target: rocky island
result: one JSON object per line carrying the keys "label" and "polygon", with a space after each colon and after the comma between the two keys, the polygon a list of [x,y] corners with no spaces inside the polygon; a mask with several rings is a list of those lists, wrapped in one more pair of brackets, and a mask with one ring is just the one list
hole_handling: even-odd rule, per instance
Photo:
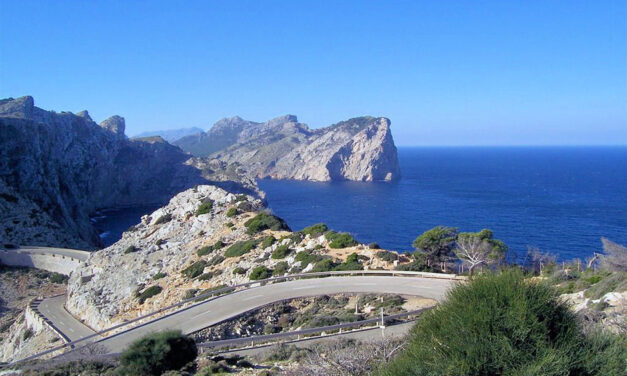
{"label": "rocky island", "polygon": [[319,181],[342,180],[367,181],[388,181],[398,179],[400,174],[397,152],[390,129],[391,122],[388,118],[362,117],[350,119],[324,128],[310,129],[306,124],[300,123],[295,115],[287,115],[261,123],[249,121],[236,117],[219,120],[208,132],[185,137],[175,142],[179,147],[198,156],[209,156],[231,163],[239,163],[247,166],[250,173],[259,178],[289,179]]}

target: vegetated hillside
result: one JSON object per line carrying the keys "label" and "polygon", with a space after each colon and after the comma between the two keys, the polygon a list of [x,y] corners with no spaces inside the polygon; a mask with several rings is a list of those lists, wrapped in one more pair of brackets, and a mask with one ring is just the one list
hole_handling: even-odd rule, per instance
{"label": "vegetated hillside", "polygon": [[[174,194],[197,184],[220,180],[220,164],[206,161],[204,167],[215,167],[205,171],[192,160],[188,154],[158,137],[130,140],[124,135],[125,120],[115,115],[97,125],[85,110],[79,113],[46,111],[34,106],[33,97],[16,98],[0,100],[0,200],[0,236],[3,244],[42,245],[87,249],[99,246],[99,239],[89,219],[89,215],[94,209],[153,203],[165,203]],[[230,184],[229,189],[235,189],[237,184]]]}
{"label": "vegetated hillside", "polygon": [[152,137],[157,136],[163,138],[166,142],[172,143],[184,137],[196,134],[199,134],[203,132],[203,129],[196,127],[189,127],[191,128],[171,129],[167,130],[151,131],[143,132],[132,137],[133,138],[141,138]]}
{"label": "vegetated hillside", "polygon": [[312,130],[305,124],[298,122],[296,116],[286,115],[261,123],[248,121],[237,117],[219,120],[208,132],[179,139],[175,144],[197,156],[211,156],[230,163],[235,162],[241,163],[255,176],[261,178],[291,179],[320,181],[343,180],[372,181],[377,180],[393,180],[401,177],[396,148],[390,130],[390,120],[385,118],[363,117],[350,119],[328,127]]}
{"label": "vegetated hillside", "polygon": [[[253,196],[236,195],[214,186],[202,185],[174,196],[168,205],[142,218],[141,222],[124,233],[122,239],[110,247],[92,254],[86,266],[77,269],[70,278],[67,309],[94,328],[101,329],[128,318],[198,295],[212,288],[292,273],[313,271],[362,269],[366,266],[373,268],[392,268],[394,263],[381,260],[374,255],[380,251],[356,243],[349,235],[339,236],[321,224],[293,233],[282,220],[264,211],[261,201]],[[91,276],[88,282],[80,277]]]}

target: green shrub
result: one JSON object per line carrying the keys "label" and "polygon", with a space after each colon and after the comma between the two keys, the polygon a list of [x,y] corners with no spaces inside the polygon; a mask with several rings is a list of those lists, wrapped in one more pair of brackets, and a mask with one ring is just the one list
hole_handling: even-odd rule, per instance
{"label": "green shrub", "polygon": [[378,243],[373,243],[375,242],[368,244],[368,248],[373,249],[380,249],[380,247]]}
{"label": "green shrub", "polygon": [[276,241],[276,240],[273,236],[269,235],[263,239],[263,242],[261,243],[261,247],[264,249],[269,247],[273,245]]}
{"label": "green shrub", "polygon": [[131,245],[125,249],[124,254],[127,254],[137,252],[139,249],[133,245]]}
{"label": "green shrub", "polygon": [[422,316],[410,333],[409,343],[405,352],[382,370],[380,374],[397,376],[414,375],[593,375],[585,361],[589,346],[581,332],[577,319],[565,304],[560,302],[555,291],[543,284],[531,283],[525,280],[523,273],[517,270],[506,270],[499,274],[487,274],[475,277],[467,284],[456,286],[448,293],[446,299],[435,308]]}
{"label": "green shrub", "polygon": [[200,276],[204,271],[204,269],[207,265],[207,261],[201,260],[194,263],[188,267],[183,270],[182,273],[184,276],[190,279]]}
{"label": "green shrub", "polygon": [[209,280],[213,278],[214,274],[215,273],[209,272],[208,272],[200,275],[197,279],[203,281]]}
{"label": "green shrub", "polygon": [[323,234],[328,231],[328,228],[326,224],[322,223],[318,223],[311,226],[305,228],[300,232],[306,235],[310,235],[312,237],[317,237]]}
{"label": "green shrub", "polygon": [[225,260],[225,257],[220,255],[217,255],[213,257],[207,262],[208,266],[213,266],[217,265],[221,263]]}
{"label": "green shrub", "polygon": [[247,201],[247,196],[244,194],[240,194],[236,196],[236,200],[234,201],[239,202]]}
{"label": "green shrub", "polygon": [[202,203],[198,208],[196,212],[196,216],[207,214],[210,212],[213,207],[213,201],[209,199],[205,199]]}
{"label": "green shrub", "polygon": [[166,223],[172,220],[172,216],[170,213],[166,213],[157,219],[154,224],[156,225]]}
{"label": "green shrub", "polygon": [[197,255],[202,257],[207,255],[214,251],[213,247],[211,246],[205,246],[197,250]]}
{"label": "green shrub", "polygon": [[249,275],[250,280],[256,280],[269,278],[271,276],[272,272],[271,270],[264,266],[258,266],[252,269],[250,276]]}
{"label": "green shrub", "polygon": [[224,225],[231,229],[236,226],[233,224],[235,223],[230,222],[228,222]]}
{"label": "green shrub", "polygon": [[197,348],[194,340],[181,334],[179,331],[166,331],[157,333],[150,334],[132,343],[120,356],[120,362],[119,373],[125,375],[133,376],[154,375],[160,375],[169,370],[179,370],[187,364],[195,360],[198,354]]}
{"label": "green shrub", "polygon": [[291,251],[287,245],[281,245],[274,251],[273,251],[271,255],[272,259],[282,259],[286,257]]}
{"label": "green shrub", "polygon": [[593,299],[599,299],[603,296],[609,292],[616,291],[623,291],[627,290],[627,272],[623,271],[617,271],[605,277],[600,279],[592,286],[587,289],[584,294],[587,297]]}
{"label": "green shrub", "polygon": [[345,248],[357,245],[357,243],[351,235],[347,233],[338,233],[330,231],[325,234],[325,238],[330,242],[329,247],[334,249]]}
{"label": "green shrub", "polygon": [[148,288],[141,292],[137,298],[138,298],[140,304],[142,304],[148,299],[156,295],[157,295],[163,290],[161,286],[156,285],[154,286],[148,287]]}
{"label": "green shrub", "polygon": [[241,241],[237,242],[232,245],[225,251],[224,255],[227,257],[238,257],[243,255],[249,252],[255,248],[260,241],[254,239],[253,240]]}
{"label": "green shrub", "polygon": [[28,328],[24,331],[24,332],[22,336],[22,340],[25,341],[31,337],[34,333],[32,329]]}
{"label": "green shrub", "polygon": [[379,251],[374,255],[378,258],[382,260],[387,262],[391,262],[395,261],[399,259],[399,257],[396,253],[387,251]]}
{"label": "green shrub", "polygon": [[68,282],[69,277],[65,275],[58,273],[54,272],[50,274],[49,279],[51,283],[60,284],[64,284]]}
{"label": "green shrub", "polygon": [[277,263],[274,267],[272,275],[275,276],[281,276],[287,273],[289,268],[289,264],[285,261],[284,261]]}
{"label": "green shrub", "polygon": [[244,224],[247,229],[247,233],[251,235],[268,229],[277,231],[284,230],[289,231],[290,229],[285,222],[285,221],[280,218],[270,214],[264,212],[260,212],[254,217],[245,222]]}
{"label": "green shrub", "polygon": [[163,278],[167,276],[167,274],[163,272],[159,272],[155,274],[152,278],[153,280],[157,280]]}
{"label": "green shrub", "polygon": [[235,216],[239,213],[238,212],[237,208],[232,207],[227,211],[226,216],[230,218]]}
{"label": "green shrub", "polygon": [[311,251],[305,250],[307,251],[302,251],[296,254],[295,259],[295,261],[300,261],[303,268],[307,267],[310,263],[315,263],[324,259],[324,257],[313,253]]}
{"label": "green shrub", "polygon": [[238,267],[237,267],[233,269],[232,274],[241,275],[246,274],[247,270],[246,268]]}
{"label": "green shrub", "polygon": [[158,239],[155,243],[156,246],[159,246],[165,243],[165,240],[161,239]]}
{"label": "green shrub", "polygon": [[312,272],[325,272],[334,270],[337,265],[332,259],[325,259],[320,261],[315,264],[312,270]]}

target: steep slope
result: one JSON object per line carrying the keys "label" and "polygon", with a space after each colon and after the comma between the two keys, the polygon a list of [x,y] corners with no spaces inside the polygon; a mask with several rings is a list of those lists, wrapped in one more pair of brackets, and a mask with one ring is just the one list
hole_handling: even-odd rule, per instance
{"label": "steep slope", "polygon": [[96,209],[152,203],[161,204],[178,192],[198,184],[205,183],[215,175],[215,170],[203,171],[185,152],[157,137],[146,139],[128,140],[124,134],[125,122],[122,117],[114,116],[97,125],[85,110],[79,113],[45,111],[35,106],[32,96],[23,98],[0,100],[0,227],[1,244],[20,244],[58,246],[87,249],[99,245],[99,239],[89,220],[89,214]]}
{"label": "steep slope", "polygon": [[183,149],[197,155],[214,157],[229,163],[237,162],[245,166],[250,173],[260,178],[290,179],[319,181],[340,180],[372,181],[398,179],[400,175],[397,152],[390,130],[390,120],[385,118],[361,117],[347,120],[328,127],[312,130],[305,124],[298,122],[296,116],[287,115],[262,123],[246,121],[238,117],[220,120],[212,129],[205,133],[184,138],[174,143]]}

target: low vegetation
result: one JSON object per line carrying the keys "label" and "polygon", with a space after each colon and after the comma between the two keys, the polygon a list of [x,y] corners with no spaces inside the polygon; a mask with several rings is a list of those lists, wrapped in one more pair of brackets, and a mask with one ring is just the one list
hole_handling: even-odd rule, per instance
{"label": "low vegetation", "polygon": [[147,288],[140,293],[138,294],[137,298],[139,302],[139,304],[143,304],[146,300],[152,297],[157,295],[163,291],[162,287],[157,285],[155,285]]}
{"label": "low vegetation", "polygon": [[254,268],[253,268],[249,277],[252,280],[257,280],[269,278],[272,274],[272,270],[271,270],[264,266],[258,266]]}
{"label": "low vegetation", "polygon": [[259,240],[253,239],[252,240],[242,241],[237,242],[233,244],[225,251],[224,256],[227,257],[238,257],[250,252],[252,250],[259,244]]}
{"label": "low vegetation", "polygon": [[261,247],[264,249],[269,247],[273,245],[276,241],[276,240],[273,236],[269,235],[264,238],[261,244]]}
{"label": "low vegetation", "polygon": [[161,375],[168,371],[181,369],[196,359],[198,352],[195,342],[191,338],[184,336],[179,331],[166,331],[148,335],[131,344],[120,356],[120,366],[117,374],[133,376]]}
{"label": "low vegetation", "polygon": [[213,201],[209,199],[205,199],[201,204],[196,211],[197,216],[210,213],[213,207]]}
{"label": "low vegetation", "polygon": [[166,213],[157,219],[154,224],[157,225],[166,223],[171,221],[173,217],[172,216],[170,213]]}
{"label": "low vegetation", "polygon": [[200,248],[196,252],[198,256],[205,256],[211,253],[216,250],[223,248],[225,244],[220,240],[219,239],[216,243],[210,246],[205,246]]}
{"label": "low vegetation", "polygon": [[124,250],[124,254],[134,253],[135,252],[139,251],[139,248],[135,247],[134,245],[130,245]]}
{"label": "low vegetation", "polygon": [[201,260],[193,263],[193,264],[186,268],[181,272],[184,276],[190,279],[195,278],[203,274],[204,270],[207,265],[207,261]]}
{"label": "low vegetation", "polygon": [[234,207],[232,207],[227,211],[226,216],[230,218],[236,216],[238,213],[238,209]]}
{"label": "low vegetation", "polygon": [[247,229],[247,234],[252,235],[260,232],[265,230],[284,231],[289,231],[290,229],[283,219],[268,213],[264,212],[260,212],[254,217],[245,222],[244,224]]}
{"label": "low vegetation", "polygon": [[329,247],[334,249],[345,248],[354,246],[358,244],[355,240],[350,234],[346,233],[339,233],[330,231],[325,234],[325,238],[330,242]]}
{"label": "low vegetation", "polygon": [[625,369],[627,356],[627,340],[623,337],[617,337],[604,334],[585,336],[575,316],[566,305],[558,300],[555,290],[545,284],[529,282],[521,271],[511,269],[497,274],[489,273],[474,277],[467,285],[459,285],[449,292],[445,301],[421,318],[411,332],[407,349],[390,364],[381,368],[380,375],[593,375],[622,375]]}
{"label": "low vegetation", "polygon": [[302,233],[306,235],[310,235],[312,237],[317,237],[322,235],[328,231],[329,230],[326,224],[322,223],[318,223],[311,226],[307,227],[300,231]]}
{"label": "low vegetation", "polygon": [[273,259],[282,259],[286,257],[291,251],[291,249],[287,246],[289,245],[282,245],[276,248],[276,250],[272,252],[271,257]]}

